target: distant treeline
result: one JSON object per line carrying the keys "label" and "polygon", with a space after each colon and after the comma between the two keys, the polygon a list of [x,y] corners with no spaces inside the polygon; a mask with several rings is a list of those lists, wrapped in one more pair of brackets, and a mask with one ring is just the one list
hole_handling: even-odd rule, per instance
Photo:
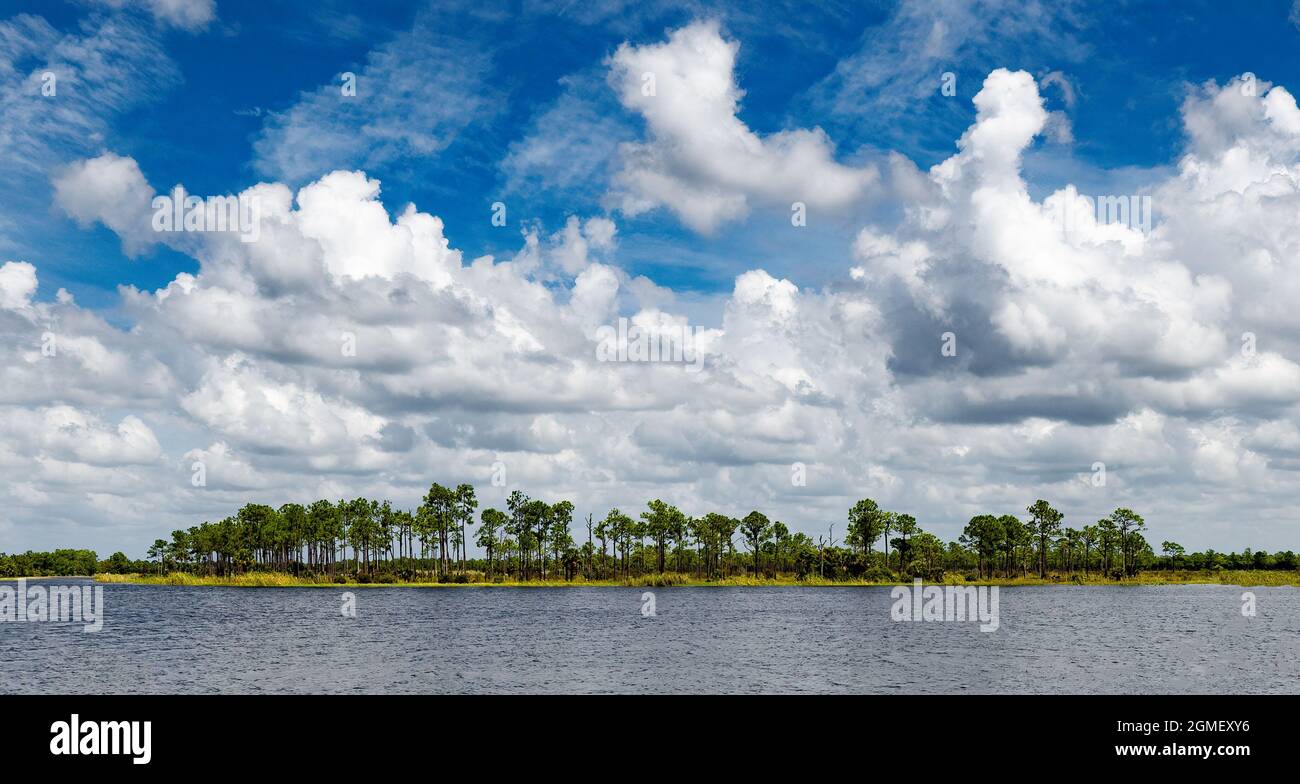
{"label": "distant treeline", "polygon": [[133,561],[121,552],[114,553],[108,560],[99,560],[96,552],[91,550],[60,549],[52,552],[28,552],[10,555],[0,552],[0,577],[47,576],[91,576],[97,573],[127,573],[147,571],[155,566],[147,561]]}
{"label": "distant treeline", "polygon": [[[867,498],[849,509],[841,543],[828,534],[814,539],[754,510],[740,519],[714,512],[694,517],[658,499],[635,517],[614,509],[597,521],[591,514],[574,529],[572,502],[547,503],[516,491],[509,494],[504,512],[490,507],[479,511],[474,488],[466,483],[450,488],[434,483],[416,510],[401,510],[389,502],[359,499],[281,505],[247,504],[231,517],[177,531],[149,547],[148,562],[132,561],[120,552],[100,563],[93,552],[71,550],[0,557],[0,576],[175,571],[204,575],[231,575],[260,570],[345,579],[362,577],[377,582],[432,579],[447,582],[517,579],[627,579],[668,571],[710,579],[737,576],[883,580],[917,577],[936,580],[949,573],[977,578],[1092,574],[1120,579],[1151,569],[1297,569],[1293,552],[1187,553],[1177,543],[1165,541],[1158,556],[1144,538],[1145,521],[1130,509],[1121,508],[1097,522],[1077,529],[1063,526],[1063,514],[1041,499],[1027,507],[1025,520],[1013,515],[976,515],[956,542],[945,542],[920,527],[912,515],[884,510]],[[470,541],[485,553],[480,559],[467,556]]]}

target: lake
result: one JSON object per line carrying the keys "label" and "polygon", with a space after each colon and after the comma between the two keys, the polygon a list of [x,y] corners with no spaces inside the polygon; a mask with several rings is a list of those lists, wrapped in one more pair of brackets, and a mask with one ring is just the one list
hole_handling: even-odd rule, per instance
{"label": "lake", "polygon": [[[1257,615],[1243,618],[1240,586],[1091,587],[1061,586],[1005,587],[1000,590],[1000,627],[986,634],[971,622],[893,622],[889,587],[785,588],[354,588],[356,617],[342,614],[343,588],[217,588],[104,584],[105,622],[100,633],[83,633],[81,623],[0,622],[0,660],[4,661],[3,693],[1257,693],[1300,693],[1300,588],[1255,588]],[[654,590],[654,617],[642,616],[644,590]],[[35,584],[90,584],[66,579]]]}

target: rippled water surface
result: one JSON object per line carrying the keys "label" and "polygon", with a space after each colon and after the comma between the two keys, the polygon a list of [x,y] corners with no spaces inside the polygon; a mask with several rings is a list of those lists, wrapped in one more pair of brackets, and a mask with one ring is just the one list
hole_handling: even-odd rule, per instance
{"label": "rippled water surface", "polygon": [[1242,588],[1222,586],[1116,587],[1002,587],[999,630],[983,634],[975,623],[893,623],[888,588],[656,588],[654,617],[642,617],[642,588],[355,588],[357,616],[346,619],[340,611],[342,591],[331,588],[229,588],[105,585],[106,624],[100,633],[84,633],[80,624],[0,623],[0,659],[5,663],[1,693],[297,693],[701,692],[1006,693],[1300,692],[1300,588],[1256,588],[1257,617],[1242,617]]}

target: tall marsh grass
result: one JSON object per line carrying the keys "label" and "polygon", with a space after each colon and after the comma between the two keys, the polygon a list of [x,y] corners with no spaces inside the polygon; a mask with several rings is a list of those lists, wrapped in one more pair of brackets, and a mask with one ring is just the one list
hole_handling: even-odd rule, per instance
{"label": "tall marsh grass", "polygon": [[174,572],[164,575],[116,574],[96,574],[96,582],[114,583],[154,584],[184,586],[280,587],[330,583],[327,579],[315,581],[297,577],[291,574],[271,572],[253,572],[228,576],[202,576],[178,572]]}
{"label": "tall marsh grass", "polygon": [[[604,587],[664,588],[678,586],[722,586],[745,587],[780,586],[853,586],[910,584],[911,577],[872,575],[876,579],[835,581],[809,576],[801,580],[792,576],[756,577],[741,575],[705,580],[695,575],[675,572],[641,575],[623,579],[587,580],[581,577],[568,581],[554,579],[521,581],[499,575],[492,579],[478,571],[444,578],[422,577],[409,581],[397,581],[389,575],[370,582],[365,578],[300,577],[285,573],[253,572],[229,576],[201,576],[176,571],[165,575],[113,574],[95,574],[97,582],[191,586],[270,587],[349,585],[354,586],[461,587],[479,586],[496,587]],[[1011,586],[1054,585],[1094,586],[1101,585],[1162,585],[1203,584],[1243,586],[1300,586],[1300,571],[1257,570],[1179,571],[1146,572],[1123,581],[1110,580],[1094,574],[1088,576],[1055,574],[1044,580],[1036,576],[979,578],[959,573],[948,573],[940,580],[926,583]]]}

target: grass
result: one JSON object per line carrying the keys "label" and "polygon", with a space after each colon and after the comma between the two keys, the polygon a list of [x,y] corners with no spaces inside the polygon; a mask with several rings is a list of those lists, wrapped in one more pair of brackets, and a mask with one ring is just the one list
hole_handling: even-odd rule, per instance
{"label": "grass", "polygon": [[1237,570],[1203,571],[1173,570],[1165,572],[1142,573],[1131,582],[1146,585],[1182,584],[1204,584],[1233,585],[1246,587],[1263,586],[1300,586],[1300,570]]}
{"label": "grass", "polygon": [[100,573],[95,575],[96,582],[190,586],[286,587],[291,587],[312,584],[290,574],[270,572],[254,572],[227,577],[201,576],[178,572],[173,572],[165,575],[119,574]]}
{"label": "grass", "polygon": [[[470,582],[446,582],[424,581],[375,583],[349,579],[345,582],[336,582],[327,577],[307,578],[277,572],[253,572],[229,576],[199,576],[186,573],[175,572],[164,575],[123,574],[96,574],[97,582],[157,585],[248,587],[335,587],[341,585],[359,587],[633,587],[659,588],[678,586],[723,586],[742,587],[787,586],[822,587],[895,585],[912,582],[908,578],[835,581],[812,577],[802,580],[789,576],[766,578],[735,576],[706,581],[694,575],[678,573],[650,574],[627,579],[587,580],[579,577],[571,582],[551,579],[522,581],[512,578],[492,582],[480,573],[469,575]],[[1091,575],[1085,581],[1082,576],[1052,575],[1046,580],[1033,576],[973,580],[959,574],[948,574],[939,584],[1018,586],[1047,585],[1174,585],[1197,584],[1252,586],[1300,586],[1300,571],[1264,570],[1175,571],[1144,572],[1122,582]]]}

